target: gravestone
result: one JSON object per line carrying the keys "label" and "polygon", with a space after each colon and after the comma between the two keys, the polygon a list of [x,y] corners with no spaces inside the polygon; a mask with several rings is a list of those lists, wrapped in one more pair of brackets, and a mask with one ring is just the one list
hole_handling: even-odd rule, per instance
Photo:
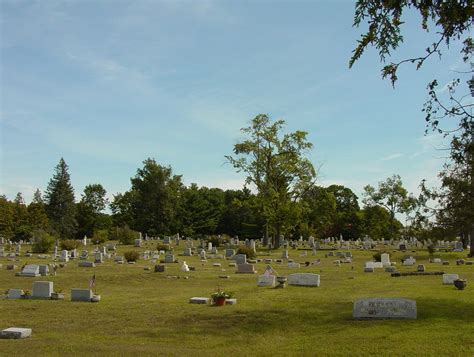
{"label": "gravestone", "polygon": [[59,257],[60,262],[67,262],[69,261],[69,257],[68,252],[67,250],[62,250],[61,253],[60,259]]}
{"label": "gravestone", "polygon": [[257,273],[254,268],[254,265],[252,264],[242,263],[244,264],[237,264],[237,268],[236,273],[242,273],[253,274]]}
{"label": "gravestone", "polygon": [[88,289],[80,289],[74,288],[72,289],[71,290],[71,301],[91,302],[91,300],[93,296],[92,290]]}
{"label": "gravestone", "polygon": [[248,263],[247,262],[247,258],[245,254],[236,254],[234,257],[234,259],[237,265],[244,264]]}
{"label": "gravestone", "polygon": [[207,249],[210,253],[212,250],[212,246],[213,248],[212,243],[213,242],[208,242],[208,248]]}
{"label": "gravestone", "polygon": [[50,299],[51,297],[51,293],[53,293],[53,282],[49,281],[36,281],[33,283],[32,296],[33,298],[37,298]]}
{"label": "gravestone", "polygon": [[24,291],[20,289],[10,289],[8,290],[7,299],[20,299],[24,293]]}
{"label": "gravestone", "polygon": [[456,252],[463,252],[463,243],[459,241],[455,242],[455,243],[453,251]]}
{"label": "gravestone", "polygon": [[137,247],[141,247],[142,245],[142,239],[140,238],[136,239],[134,241],[134,246]]}
{"label": "gravestone", "polygon": [[162,264],[158,264],[160,265],[155,265],[154,270],[154,272],[165,272],[166,270],[166,266]]}
{"label": "gravestone", "polygon": [[206,251],[204,250],[203,249],[200,253],[200,259],[205,260],[206,260]]}
{"label": "gravestone", "polygon": [[272,275],[260,275],[257,280],[257,286],[259,287],[263,287],[267,286],[274,287],[276,283],[276,277]]}
{"label": "gravestone", "polygon": [[204,297],[192,297],[191,299],[190,297],[189,303],[194,304],[209,304],[210,300],[210,298]]}
{"label": "gravestone", "polygon": [[235,254],[235,250],[233,249],[226,249],[225,252],[225,256],[226,258],[230,258],[234,256]]}
{"label": "gravestone", "polygon": [[381,262],[383,266],[383,267],[387,267],[391,266],[390,257],[390,255],[386,253],[382,253],[384,254],[381,254]]}
{"label": "gravestone", "polygon": [[84,250],[85,251],[82,251],[80,256],[80,260],[87,260],[89,256],[89,255],[88,251]]}
{"label": "gravestone", "polygon": [[167,254],[166,253],[164,262],[167,263],[174,263],[175,259],[173,254]]}
{"label": "gravestone", "polygon": [[364,270],[365,273],[372,273],[374,272],[374,268],[372,267],[365,267]]}
{"label": "gravestone", "polygon": [[410,256],[410,257],[404,260],[403,263],[404,266],[410,266],[415,264],[416,263],[416,259],[414,259],[414,258]]}
{"label": "gravestone", "polygon": [[451,285],[454,284],[454,280],[460,279],[458,274],[443,274],[443,284],[447,285]]}
{"label": "gravestone", "polygon": [[407,249],[407,248],[406,244],[399,244],[399,250],[402,251],[408,250]]}
{"label": "gravestone", "polygon": [[189,267],[186,263],[186,261],[183,261],[183,263],[180,269],[182,273],[183,272],[189,272]]}
{"label": "gravestone", "polygon": [[191,256],[192,254],[192,249],[190,248],[186,248],[185,250],[184,248],[183,255],[184,256]]}
{"label": "gravestone", "polygon": [[416,319],[417,313],[416,301],[402,298],[369,298],[367,299],[360,299],[354,302],[353,311],[353,318],[359,320],[395,319]]}
{"label": "gravestone", "polygon": [[292,268],[292,269],[296,268],[300,268],[300,263],[290,262],[288,264],[288,268]]}
{"label": "gravestone", "polygon": [[39,265],[39,273],[41,276],[45,276],[49,275],[49,266],[47,265]]}
{"label": "gravestone", "polygon": [[5,339],[21,339],[30,337],[32,332],[31,328],[20,328],[12,327],[0,331],[0,338]]}
{"label": "gravestone", "polygon": [[103,263],[103,253],[99,252],[95,253],[95,262],[96,264],[101,263]]}
{"label": "gravestone", "polygon": [[425,272],[425,265],[421,264],[420,263],[417,267],[417,272]]}
{"label": "gravestone", "polygon": [[287,249],[283,251],[282,254],[282,259],[287,259],[289,258],[289,254]]}
{"label": "gravestone", "polygon": [[316,286],[316,287],[320,286],[320,275],[318,274],[306,273],[293,273],[295,274],[290,274],[288,277],[288,285],[303,286]]}
{"label": "gravestone", "polygon": [[18,273],[19,276],[28,277],[36,277],[40,276],[39,267],[38,265],[30,264],[28,265],[27,265],[23,268],[22,272]]}
{"label": "gravestone", "polygon": [[85,261],[81,261],[80,263],[79,261],[78,267],[83,267],[92,268],[96,267],[95,263],[93,262]]}

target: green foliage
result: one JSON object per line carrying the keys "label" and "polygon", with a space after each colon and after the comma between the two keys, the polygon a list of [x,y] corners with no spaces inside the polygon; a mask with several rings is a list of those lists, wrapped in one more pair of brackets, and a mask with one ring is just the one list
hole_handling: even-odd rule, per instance
{"label": "green foliage", "polygon": [[158,243],[156,249],[156,250],[160,251],[164,251],[166,252],[171,251],[171,249],[170,245],[161,243]]}
{"label": "green foliage", "polygon": [[35,253],[42,254],[47,253],[50,251],[54,244],[56,240],[56,238],[42,230],[38,230],[38,231],[33,232],[33,238],[34,242],[32,248],[33,252]]}
{"label": "green foliage", "polygon": [[112,239],[114,240],[118,240],[121,244],[128,245],[134,244],[134,240],[138,238],[139,237],[139,233],[131,229],[127,226],[123,226],[125,227],[116,227],[116,228],[112,230]]}
{"label": "green foliage", "polygon": [[110,221],[108,225],[103,218],[105,216],[102,212],[105,208],[108,202],[105,196],[107,191],[99,184],[92,184],[86,186],[82,195],[81,201],[77,205],[77,218],[78,226],[77,237],[82,237],[85,235],[92,236],[94,231],[98,229],[108,229],[111,225]]}
{"label": "green foliage", "polygon": [[435,248],[434,244],[431,244],[427,246],[428,251],[430,256],[432,256],[433,255],[435,251]]}
{"label": "green foliage", "polygon": [[102,244],[106,242],[109,238],[109,231],[105,229],[103,229],[95,231],[92,237],[92,242],[96,244]]}
{"label": "green foliage", "polygon": [[254,258],[256,255],[254,251],[251,248],[244,245],[240,245],[237,250],[237,254],[245,254],[250,260],[250,258]]}
{"label": "green foliage", "polygon": [[403,186],[401,179],[399,175],[394,175],[386,179],[386,181],[380,182],[377,189],[369,185],[364,187],[364,197],[363,201],[368,207],[379,205],[387,209],[390,215],[390,236],[393,237],[396,232],[396,226],[395,213],[408,213],[413,210],[414,210],[417,205],[417,200],[412,195],[408,195],[407,191]]}
{"label": "green foliage", "polygon": [[124,257],[127,262],[134,261],[134,262],[138,260],[140,255],[139,254],[137,251],[128,251],[124,252]]}
{"label": "green foliage", "polygon": [[70,250],[77,249],[81,244],[81,242],[77,240],[67,239],[65,240],[61,240],[60,242],[60,246],[62,250]]}
{"label": "green foliage", "polygon": [[225,156],[238,172],[243,172],[247,175],[245,183],[256,186],[258,193],[258,201],[267,226],[274,235],[274,245],[280,245],[280,234],[288,232],[298,224],[298,216],[301,212],[295,204],[296,201],[306,189],[310,187],[315,176],[315,170],[310,160],[303,156],[313,147],[311,143],[307,141],[307,132],[299,131],[282,135],[281,132],[285,123],[282,119],[272,123],[268,115],[260,114],[253,119],[250,126],[240,130],[246,135],[246,139],[234,145],[234,150],[235,157],[229,155]]}
{"label": "green foliage", "polygon": [[216,290],[212,295],[211,293],[211,298],[214,304],[218,299],[222,298],[227,299],[232,298],[233,294],[232,292],[227,291],[223,290],[219,287],[218,286]]}
{"label": "green foliage", "polygon": [[48,185],[45,196],[46,206],[46,211],[53,229],[63,239],[73,237],[77,228],[75,199],[74,198],[74,191],[70,180],[70,176],[68,172],[68,167],[63,158],[62,157],[55,169],[55,172]]}

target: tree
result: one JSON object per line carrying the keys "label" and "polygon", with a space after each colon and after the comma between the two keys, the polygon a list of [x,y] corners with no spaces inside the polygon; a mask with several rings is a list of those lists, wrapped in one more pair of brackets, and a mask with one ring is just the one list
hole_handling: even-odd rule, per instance
{"label": "tree", "polygon": [[46,212],[45,206],[39,189],[37,189],[34,194],[33,200],[28,206],[27,211],[28,209],[28,223],[32,230],[33,231],[38,230],[47,231],[49,228],[49,221]]}
{"label": "tree", "polygon": [[313,186],[302,196],[302,203],[305,207],[303,221],[307,223],[310,232],[318,237],[323,238],[330,235],[337,216],[337,206],[336,199],[333,192],[331,192],[326,188],[319,186]]}
{"label": "tree", "polygon": [[0,195],[0,236],[6,239],[12,239],[14,232],[14,207],[12,203],[4,195]]}
{"label": "tree", "polygon": [[[369,236],[373,239],[380,239],[391,236],[391,229],[392,221],[391,216],[387,209],[384,208],[384,207],[377,205],[365,207],[362,211],[362,229],[363,233]],[[400,230],[402,226],[398,220],[395,220],[394,225],[394,231]]]}
{"label": "tree", "polygon": [[72,238],[77,228],[77,222],[75,217],[76,209],[75,204],[74,191],[70,181],[70,176],[68,172],[68,166],[62,157],[55,169],[55,173],[49,182],[45,195],[46,207],[46,211],[53,229],[57,232],[61,239]]}
{"label": "tree", "polygon": [[441,205],[436,211],[441,224],[448,224],[459,227],[459,233],[466,237],[465,241],[471,240],[471,255],[474,256],[474,221],[473,217],[474,205],[474,117],[472,113],[473,101],[468,98],[474,96],[474,66],[472,66],[472,54],[474,50],[474,42],[470,33],[474,17],[474,7],[471,0],[427,1],[406,0],[402,1],[367,1],[359,0],[356,5],[354,25],[358,26],[367,20],[369,27],[367,32],[362,37],[353,53],[349,63],[350,68],[359,59],[368,46],[375,46],[383,63],[404,39],[401,32],[403,10],[412,9],[420,13],[422,30],[428,31],[430,26],[436,28],[437,40],[427,47],[426,54],[383,65],[382,78],[390,78],[393,86],[398,79],[397,72],[400,66],[411,63],[416,65],[416,69],[420,69],[426,60],[433,55],[440,55],[454,41],[462,41],[461,53],[467,69],[463,71],[457,71],[458,76],[448,86],[445,97],[437,90],[438,82],[435,78],[428,85],[429,98],[423,109],[428,132],[429,129],[451,138],[450,156],[440,175],[442,186],[440,190],[424,188],[427,197],[438,201]]}
{"label": "tree", "polygon": [[106,191],[101,184],[91,184],[86,186],[82,195],[81,201],[77,204],[78,238],[80,238],[86,235],[90,237],[94,234],[95,230],[99,229],[110,228],[102,226],[104,215],[102,212],[106,207],[108,203],[106,196]]}
{"label": "tree", "polygon": [[405,214],[413,210],[417,202],[413,196],[409,195],[407,190],[403,186],[402,181],[399,175],[393,175],[393,176],[378,184],[378,189],[376,189],[370,185],[364,186],[364,197],[363,201],[366,206],[370,207],[379,205],[387,209],[390,215],[390,238],[394,236],[396,225],[396,221],[395,217],[396,213],[400,213]]}
{"label": "tree", "polygon": [[128,224],[132,229],[152,235],[176,233],[180,227],[179,216],[179,209],[180,199],[183,188],[180,175],[173,175],[171,167],[165,167],[157,164],[155,160],[149,158],[143,162],[144,166],[137,170],[137,174],[131,180],[132,185],[131,190],[123,194],[115,195],[111,208],[114,216],[113,218],[116,223],[120,221],[121,225]]}
{"label": "tree", "polygon": [[238,172],[243,172],[247,175],[246,184],[255,186],[258,192],[258,197],[262,210],[262,214],[266,221],[265,244],[268,239],[268,229],[273,233],[273,246],[280,246],[280,235],[291,230],[297,224],[299,211],[296,202],[312,184],[316,174],[313,165],[304,155],[312,148],[312,144],[306,140],[307,133],[303,131],[296,131],[292,133],[281,135],[281,131],[285,123],[282,119],[272,123],[269,117],[264,114],[259,114],[251,122],[251,126],[240,129],[247,137],[244,141],[235,144],[233,152],[237,156],[224,156]]}

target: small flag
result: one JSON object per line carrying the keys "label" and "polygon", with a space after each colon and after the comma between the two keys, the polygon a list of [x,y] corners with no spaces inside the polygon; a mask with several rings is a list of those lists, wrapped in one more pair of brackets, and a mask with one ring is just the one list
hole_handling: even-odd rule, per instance
{"label": "small flag", "polygon": [[90,280],[89,283],[89,287],[91,290],[94,286],[95,288],[95,278],[96,280],[95,272],[94,274]]}

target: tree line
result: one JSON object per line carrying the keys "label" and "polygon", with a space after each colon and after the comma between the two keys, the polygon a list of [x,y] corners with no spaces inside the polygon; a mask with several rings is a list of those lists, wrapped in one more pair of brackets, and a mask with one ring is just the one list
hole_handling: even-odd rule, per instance
{"label": "tree line", "polygon": [[[221,234],[243,238],[264,238],[264,242],[279,246],[281,237],[294,238],[313,236],[317,238],[340,237],[351,240],[368,236],[374,239],[398,237],[402,235],[422,238],[453,237],[457,232],[439,228],[417,218],[420,200],[409,194],[403,186],[401,178],[397,175],[388,178],[376,187],[367,185],[364,190],[361,209],[357,195],[350,188],[340,185],[320,186],[316,184],[316,172],[306,155],[312,145],[306,139],[307,132],[283,133],[284,120],[272,122],[268,116],[260,114],[253,119],[250,126],[242,129],[246,139],[234,146],[234,155],[225,156],[237,171],[247,174],[246,185],[240,190],[200,187],[196,184],[183,185],[182,176],[174,173],[171,167],[161,165],[151,158],[144,160],[143,165],[130,180],[131,186],[127,192],[115,194],[109,203],[105,187],[97,183],[87,185],[78,201],[76,201],[68,166],[62,157],[43,195],[38,189],[31,202],[27,205],[19,192],[13,202],[0,195],[0,236],[13,241],[31,241],[46,233],[60,239],[80,239],[86,236],[96,241],[108,239],[124,239],[129,244],[138,231],[149,236],[173,235],[177,233],[189,237],[202,237]],[[397,217],[397,212],[412,216],[409,227],[404,227]]]}

